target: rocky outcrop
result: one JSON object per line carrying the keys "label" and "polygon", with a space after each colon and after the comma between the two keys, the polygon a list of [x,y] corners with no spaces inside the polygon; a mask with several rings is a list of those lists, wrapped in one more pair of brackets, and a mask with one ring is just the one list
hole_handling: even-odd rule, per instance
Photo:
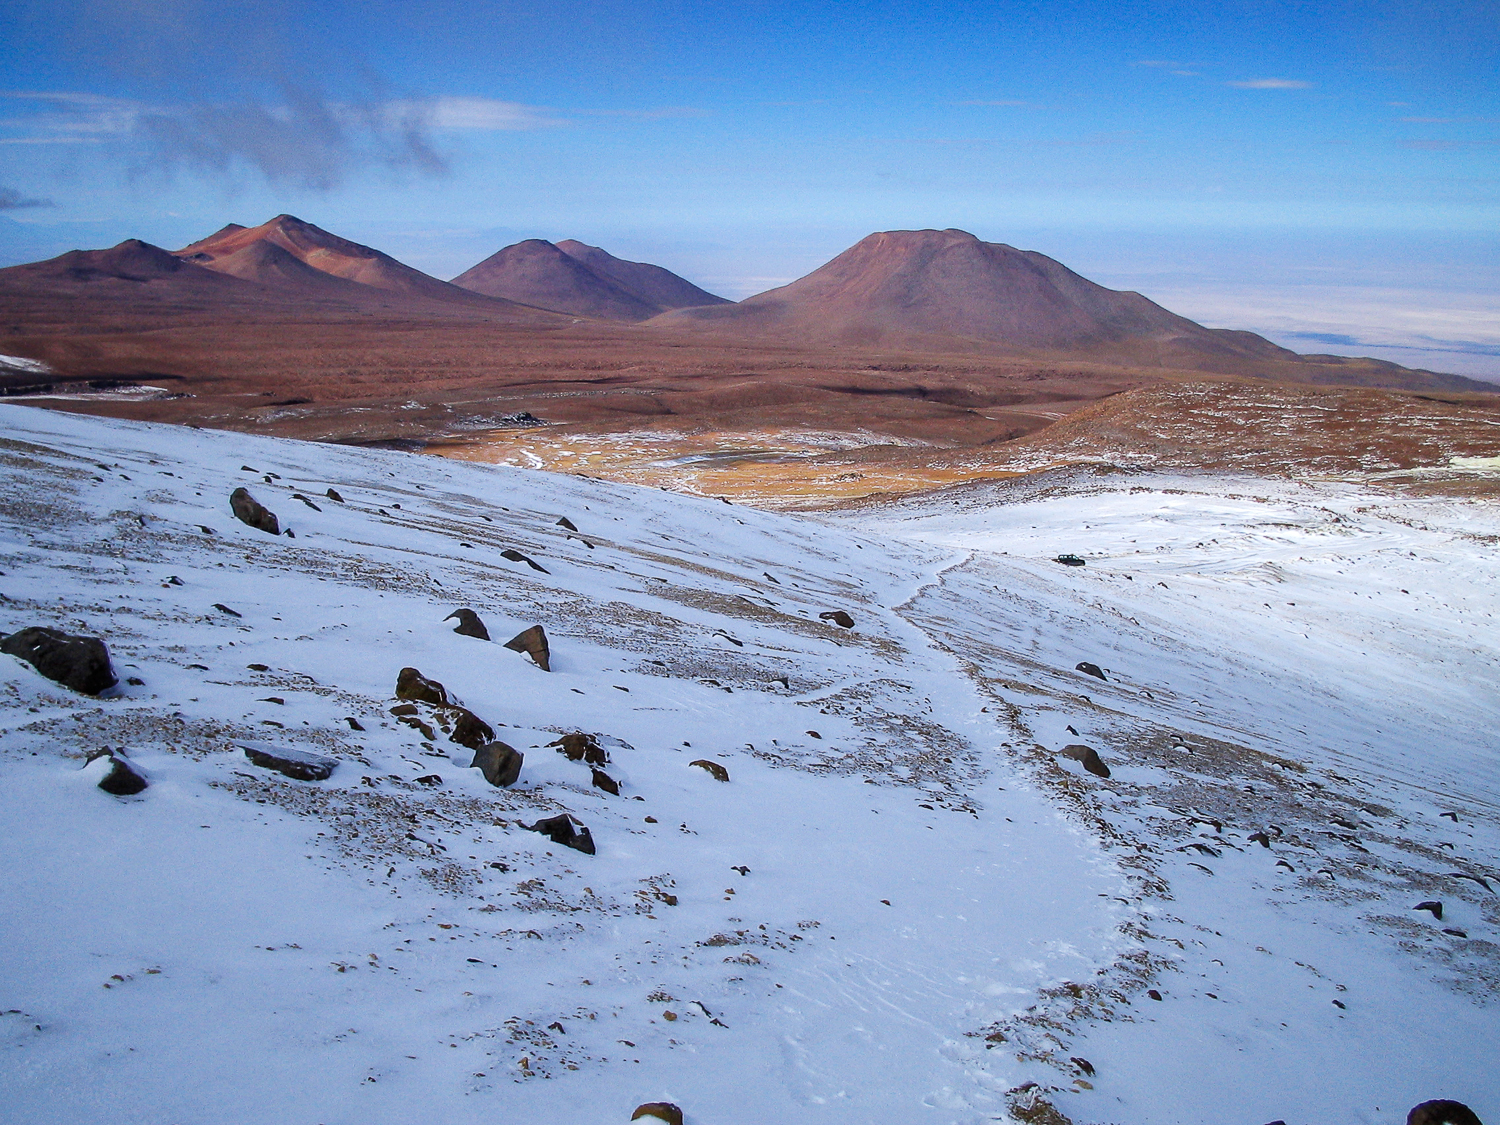
{"label": "rocky outcrop", "polygon": [[1083,744],[1071,744],[1058,751],[1059,755],[1079,762],[1087,772],[1103,778],[1108,778],[1112,775],[1109,767],[1103,762],[1096,750]]}
{"label": "rocky outcrop", "polygon": [[718,763],[704,759],[700,759],[689,763],[690,767],[699,767],[707,771],[712,777],[721,782],[730,782],[730,776],[726,768]]}
{"label": "rocky outcrop", "polygon": [[243,486],[234,490],[230,498],[231,509],[234,516],[246,525],[273,535],[279,535],[281,531],[276,515],[259,502]]}
{"label": "rocky outcrop", "polygon": [[596,736],[581,732],[570,732],[547,745],[554,747],[571,761],[582,761],[592,766],[601,766],[609,763],[608,754],[600,744]]}
{"label": "rocky outcrop", "polygon": [[443,685],[422,675],[419,670],[412,667],[405,667],[399,671],[394,694],[399,698],[441,705],[450,705],[450,700]]}
{"label": "rocky outcrop", "polygon": [[108,648],[100,638],[67,634],[53,628],[32,626],[0,639],[0,652],[16,657],[32,665],[41,675],[73,690],[86,694],[97,695],[115,686],[118,680],[112,668]]}
{"label": "rocky outcrop", "polygon": [[460,608],[449,615],[444,621],[457,619],[458,623],[452,631],[457,634],[472,637],[487,641],[491,639],[486,627],[475,611],[467,608]]}
{"label": "rocky outcrop", "polygon": [[667,1102],[652,1102],[639,1105],[632,1115],[631,1120],[650,1118],[668,1125],[683,1125],[683,1115],[681,1110],[676,1104]]}
{"label": "rocky outcrop", "polygon": [[502,741],[490,741],[476,748],[470,768],[479,768],[488,782],[497,787],[508,787],[518,780],[525,755]]}
{"label": "rocky outcrop", "polygon": [[314,753],[257,742],[240,742],[238,744],[252,764],[262,768],[273,770],[296,780],[313,781],[324,780],[331,776],[338,764],[337,759]]}
{"label": "rocky outcrop", "polygon": [[506,649],[529,655],[542,670],[550,672],[550,647],[542,625],[535,625],[519,633],[504,645]]}
{"label": "rocky outcrop", "polygon": [[595,855],[595,846],[589,829],[569,813],[564,813],[548,818],[542,819],[531,825],[525,826],[528,830],[542,833],[555,843],[591,855]]}

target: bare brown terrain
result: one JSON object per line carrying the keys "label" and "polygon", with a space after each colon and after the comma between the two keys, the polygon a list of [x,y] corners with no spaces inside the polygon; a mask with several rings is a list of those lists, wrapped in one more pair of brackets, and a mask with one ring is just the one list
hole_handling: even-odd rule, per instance
{"label": "bare brown terrain", "polygon": [[[640,324],[589,318],[476,293],[426,276],[378,252],[283,215],[258,228],[229,227],[174,254],[136,241],[0,271],[0,353],[44,361],[52,372],[0,371],[0,390],[52,408],[330,441],[384,444],[680,486],[767,503],[807,505],[1006,475],[1067,461],[1155,459],[1164,465],[1320,472],[1437,468],[1456,456],[1495,456],[1499,398],[1482,383],[1365,360],[1298,356],[1250,334],[1205,329],[1135,295],[1103,290],[1049,259],[952,232],[901,232],[873,237],[799,283],[745,302],[672,312]],[[553,252],[673,299],[675,275],[574,243]],[[856,312],[901,328],[867,338],[846,330]],[[977,336],[1024,333],[1026,344]],[[1376,384],[1386,390],[1308,384]]]}

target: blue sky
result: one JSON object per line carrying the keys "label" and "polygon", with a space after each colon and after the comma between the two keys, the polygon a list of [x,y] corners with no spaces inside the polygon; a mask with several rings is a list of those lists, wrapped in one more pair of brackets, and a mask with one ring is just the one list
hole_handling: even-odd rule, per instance
{"label": "blue sky", "polygon": [[1047,252],[1105,282],[1173,296],[1180,312],[1242,317],[1235,324],[1363,341],[1391,324],[1392,302],[1432,307],[1431,338],[1500,354],[1500,321],[1484,317],[1500,290],[1500,10],[1493,1],[1321,3],[610,3],[219,3],[191,0],[14,0],[0,16],[0,255],[6,262],[134,235],[174,246],[223,225],[290,211],[448,277],[516,237],[575,237],[669,265],[733,297],[800,275],[870,230],[948,225]]}

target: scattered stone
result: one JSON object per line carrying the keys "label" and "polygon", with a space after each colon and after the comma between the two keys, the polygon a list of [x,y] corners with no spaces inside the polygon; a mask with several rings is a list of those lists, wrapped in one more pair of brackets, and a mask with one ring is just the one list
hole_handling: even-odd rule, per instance
{"label": "scattered stone", "polygon": [[366,728],[354,717],[350,716],[345,718],[351,730],[363,732]]}
{"label": "scattered stone", "polygon": [[524,563],[540,573],[550,573],[546,569],[529,557],[516,550],[508,548],[500,552],[502,557],[510,561]]}
{"label": "scattered stone", "polygon": [[707,771],[712,777],[721,782],[730,782],[730,777],[726,768],[718,763],[704,759],[700,759],[689,763],[690,767],[700,767]]}
{"label": "scattered stone", "polygon": [[1462,872],[1453,872],[1448,873],[1449,877],[1470,880],[1482,886],[1485,890],[1493,893],[1493,889],[1487,880],[1479,876]]}
{"label": "scattered stone", "polygon": [[529,830],[544,834],[556,844],[569,847],[589,855],[595,854],[595,846],[589,829],[569,813],[564,813],[552,817],[539,820],[534,825],[524,826]]}
{"label": "scattered stone", "polygon": [[621,793],[617,782],[599,769],[595,768],[592,772],[592,783],[594,787],[612,795],[617,796]]}
{"label": "scattered stone", "polygon": [[1458,821],[1458,813],[1451,811],[1444,811],[1439,814],[1439,816],[1451,819],[1456,824]]}
{"label": "scattered stone", "polygon": [[334,489],[330,487],[325,494],[329,499],[339,503],[345,503],[344,498]]}
{"label": "scattered stone", "polygon": [[450,705],[450,701],[444,686],[437,681],[426,678],[416,668],[404,667],[398,674],[395,692],[397,698],[420,701],[443,706]]}
{"label": "scattered stone", "polygon": [[1467,933],[1463,930],[1455,928],[1444,928],[1442,932],[1448,935],[1457,937],[1467,939]]}
{"label": "scattered stone", "polygon": [[1267,833],[1261,831],[1252,834],[1247,838],[1251,842],[1258,842],[1265,848],[1269,849],[1271,845],[1270,838]]}
{"label": "scattered stone", "polygon": [[226,614],[236,618],[242,618],[242,614],[221,603],[213,603],[212,608],[216,609]]}
{"label": "scattered stone", "polygon": [[90,762],[101,756],[108,756],[111,762],[111,769],[98,783],[98,788],[115,796],[131,796],[141,792],[148,788],[148,781],[128,760],[106,747],[102,750],[92,753],[89,757]]}
{"label": "scattered stone", "polygon": [[107,645],[99,638],[67,634],[49,627],[31,626],[4,637],[0,642],[0,652],[16,657],[30,664],[44,677],[84,694],[97,695],[115,686],[118,680],[112,668]]}
{"label": "scattered stone", "polygon": [[166,586],[183,586],[184,584],[183,580],[178,576],[172,575],[167,578],[163,585]]}
{"label": "scattered stone", "polygon": [[314,753],[257,742],[238,742],[246,757],[256,766],[276,771],[296,780],[319,781],[330,777],[339,763],[336,759]]}
{"label": "scattered stone", "polygon": [[1112,775],[1110,770],[1093,748],[1080,744],[1071,744],[1058,751],[1059,755],[1079,762],[1085,770],[1094,775],[1103,778],[1108,778]]}
{"label": "scattered stone", "polygon": [[417,777],[415,782],[428,786],[440,786],[442,783],[442,776],[435,774]]}
{"label": "scattered stone", "polygon": [[550,671],[550,649],[544,629],[541,625],[535,625],[519,633],[503,646],[507,649],[532,656],[534,662],[544,671]]}
{"label": "scattered stone", "polygon": [[476,748],[470,768],[479,768],[487,780],[496,787],[508,787],[518,780],[525,755],[504,742],[491,741]]}
{"label": "scattered stone", "polygon": [[127,684],[131,686],[144,686],[145,682],[142,678],[133,676],[126,679]]}
{"label": "scattered stone", "polygon": [[821,740],[822,738],[821,734],[815,730],[807,730],[805,733],[812,738]]}
{"label": "scattered stone", "polygon": [[1153,988],[1146,991],[1149,998],[1155,1001],[1162,1001],[1162,996],[1159,991]]}
{"label": "scattered stone", "polygon": [[645,1117],[651,1117],[671,1125],[683,1125],[683,1117],[681,1109],[673,1103],[665,1102],[652,1102],[639,1105],[632,1115],[632,1121]]}
{"label": "scattered stone", "polygon": [[473,609],[461,608],[448,615],[444,620],[458,619],[458,623],[453,630],[456,634],[482,639],[487,641],[491,639],[485,626]]}
{"label": "scattered stone", "polygon": [[1086,1059],[1079,1057],[1071,1057],[1069,1061],[1076,1065],[1085,1075],[1091,1077],[1095,1075],[1096,1071],[1094,1066]]}
{"label": "scattered stone", "polygon": [[1476,1114],[1468,1107],[1462,1103],[1449,1100],[1432,1100],[1417,1105],[1408,1114],[1407,1125],[1482,1125]]}
{"label": "scattered stone", "polygon": [[1080,567],[1085,565],[1085,560],[1075,554],[1065,553],[1056,557],[1055,561],[1066,566]]}
{"label": "scattered stone", "polygon": [[1085,661],[1079,663],[1075,666],[1075,670],[1107,682],[1107,678],[1103,670],[1098,665]]}
{"label": "scattered stone", "polygon": [[281,530],[277,517],[251,496],[247,489],[240,487],[235,489],[230,498],[232,514],[243,523],[249,526],[273,535],[279,535]]}
{"label": "scattered stone", "polygon": [[253,663],[246,666],[250,670],[260,672],[267,672],[270,670],[268,665],[261,663]]}
{"label": "scattered stone", "polygon": [[457,705],[450,705],[438,714],[438,720],[452,742],[476,750],[481,746],[495,739],[495,732],[489,725],[468,709]]}
{"label": "scattered stone", "polygon": [[852,629],[855,624],[854,619],[844,610],[825,611],[818,615],[820,620],[829,621],[843,628]]}
{"label": "scattered stone", "polygon": [[581,732],[568,733],[547,745],[555,747],[571,761],[583,761],[593,767],[608,764],[609,758],[607,753],[594,735]]}
{"label": "scattered stone", "polygon": [[307,506],[315,511],[321,512],[323,510],[307,497],[299,493],[294,493],[293,498],[299,500]]}
{"label": "scattered stone", "polygon": [[557,521],[556,526],[560,526],[569,531],[577,532],[578,528],[571,520],[564,516]]}
{"label": "scattered stone", "polygon": [[1435,920],[1441,921],[1443,916],[1443,904],[1439,901],[1433,900],[1429,900],[1420,903],[1411,909],[1416,910],[1423,910],[1428,911],[1434,916]]}

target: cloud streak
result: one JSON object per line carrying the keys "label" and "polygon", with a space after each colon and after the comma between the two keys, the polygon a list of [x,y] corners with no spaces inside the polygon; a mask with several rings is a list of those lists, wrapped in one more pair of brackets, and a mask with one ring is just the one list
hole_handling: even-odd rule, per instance
{"label": "cloud streak", "polygon": [[49,199],[28,197],[12,188],[0,186],[0,211],[8,211],[51,207],[55,204]]}
{"label": "cloud streak", "polygon": [[1291,90],[1311,88],[1312,83],[1300,80],[1270,77],[1226,82],[1227,86],[1244,89],[1267,90]]}

